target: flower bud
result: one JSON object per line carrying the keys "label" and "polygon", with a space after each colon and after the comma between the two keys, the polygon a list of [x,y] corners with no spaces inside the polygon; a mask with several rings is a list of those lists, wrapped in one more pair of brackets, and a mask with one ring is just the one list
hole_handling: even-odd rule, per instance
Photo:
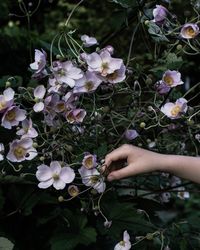
{"label": "flower bud", "polygon": [[147,233],[146,238],[148,240],[153,240],[154,237],[152,233]]}
{"label": "flower bud", "polygon": [[38,147],[38,143],[36,142],[35,142],[32,144],[34,148],[37,148]]}
{"label": "flower bud", "polygon": [[44,155],[43,157],[42,155],[39,159],[41,160],[39,161],[44,161],[45,159]]}
{"label": "flower bud", "polygon": [[58,199],[59,202],[63,202],[64,201],[64,197],[63,196],[59,196]]}
{"label": "flower bud", "polygon": [[11,82],[10,81],[6,81],[5,85],[6,87],[7,88],[11,86]]}
{"label": "flower bud", "polygon": [[104,227],[106,228],[110,228],[112,224],[112,221],[108,221],[107,219],[104,223]]}
{"label": "flower bud", "polygon": [[183,46],[180,44],[178,44],[176,48],[178,50],[182,50]]}
{"label": "flower bud", "polygon": [[144,24],[147,26],[149,25],[149,20],[145,20]]}
{"label": "flower bud", "polygon": [[145,128],[146,124],[145,122],[141,122],[140,125],[141,128]]}

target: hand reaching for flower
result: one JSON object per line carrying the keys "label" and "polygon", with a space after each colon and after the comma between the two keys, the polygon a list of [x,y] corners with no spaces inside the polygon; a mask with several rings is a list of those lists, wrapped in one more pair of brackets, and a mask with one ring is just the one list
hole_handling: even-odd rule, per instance
{"label": "hand reaching for flower", "polygon": [[104,171],[108,170],[111,165],[115,166],[115,162],[121,160],[125,160],[127,163],[127,165],[118,170],[111,170],[107,177],[108,181],[116,180],[136,175],[155,171],[159,171],[168,172],[178,176],[195,182],[200,183],[200,158],[198,157],[183,156],[173,155],[167,155],[154,152],[147,150],[134,146],[125,144],[106,155],[105,159],[105,163],[103,169]]}

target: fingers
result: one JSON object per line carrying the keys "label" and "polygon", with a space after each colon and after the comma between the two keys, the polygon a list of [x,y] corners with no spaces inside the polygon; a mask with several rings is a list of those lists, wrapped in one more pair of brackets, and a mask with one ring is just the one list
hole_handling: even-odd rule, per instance
{"label": "fingers", "polygon": [[108,166],[112,163],[110,162],[116,161],[120,159],[124,159],[128,157],[129,150],[127,149],[129,149],[129,145],[122,145],[122,146],[114,150],[110,153],[106,155],[105,160],[105,161],[104,165],[106,166]]}
{"label": "fingers", "polygon": [[128,166],[116,171],[112,171],[107,177],[107,180],[110,181],[117,180],[128,177],[132,176],[136,174],[136,171],[134,171],[134,166],[132,164],[128,165]]}

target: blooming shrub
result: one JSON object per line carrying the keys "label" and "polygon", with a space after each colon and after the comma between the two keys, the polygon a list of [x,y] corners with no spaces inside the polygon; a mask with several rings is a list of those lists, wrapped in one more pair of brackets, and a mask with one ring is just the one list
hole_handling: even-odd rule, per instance
{"label": "blooming shrub", "polygon": [[[126,179],[112,183],[107,183],[106,178],[107,173],[100,171],[106,154],[120,145],[128,143],[166,154],[171,153],[199,156],[199,111],[198,94],[194,95],[200,83],[193,82],[191,88],[187,88],[184,64],[188,60],[183,57],[199,54],[199,35],[198,16],[181,25],[172,10],[168,10],[168,6],[145,4],[134,7],[132,1],[115,0],[114,2],[124,8],[138,8],[138,18],[133,33],[128,55],[123,55],[124,60],[118,56],[118,52],[110,45],[102,46],[98,39],[85,35],[79,36],[77,32],[68,30],[68,21],[59,34],[53,39],[49,50],[36,48],[34,60],[28,69],[32,72],[33,86],[24,87],[12,87],[15,77],[8,78],[0,95],[0,113],[1,123],[0,156],[1,182],[10,184],[7,197],[7,189],[0,192],[8,207],[15,210],[3,216],[11,216],[18,213],[26,217],[32,216],[37,222],[35,226],[48,240],[44,243],[40,240],[38,246],[31,249],[77,249],[87,247],[93,249],[191,249],[199,249],[198,228],[192,216],[179,221],[178,203],[190,198],[190,193],[195,189],[195,185],[167,173],[151,173]],[[133,41],[140,27],[145,30],[145,39],[150,40],[145,44],[155,49],[147,52],[146,65],[141,65],[139,60],[135,62],[132,53]],[[3,235],[17,245],[19,241],[2,229]],[[118,167],[122,167],[124,163],[120,162]],[[194,10],[198,11],[194,4]]]}

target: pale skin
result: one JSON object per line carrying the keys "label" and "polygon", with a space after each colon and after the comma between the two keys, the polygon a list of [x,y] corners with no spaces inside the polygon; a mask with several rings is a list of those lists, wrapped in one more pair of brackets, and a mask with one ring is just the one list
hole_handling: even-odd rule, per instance
{"label": "pale skin", "polygon": [[104,170],[109,167],[112,162],[113,166],[115,162],[119,160],[125,160],[128,165],[118,170],[113,170],[108,174],[107,179],[108,181],[117,180],[128,177],[134,176],[140,174],[148,173],[156,171],[167,172],[177,176],[200,184],[200,157],[185,156],[173,155],[162,154],[143,149],[139,147],[134,146],[127,144],[125,144],[120,147],[114,150],[110,153],[106,155],[105,159],[105,163],[103,167],[103,171]]}

